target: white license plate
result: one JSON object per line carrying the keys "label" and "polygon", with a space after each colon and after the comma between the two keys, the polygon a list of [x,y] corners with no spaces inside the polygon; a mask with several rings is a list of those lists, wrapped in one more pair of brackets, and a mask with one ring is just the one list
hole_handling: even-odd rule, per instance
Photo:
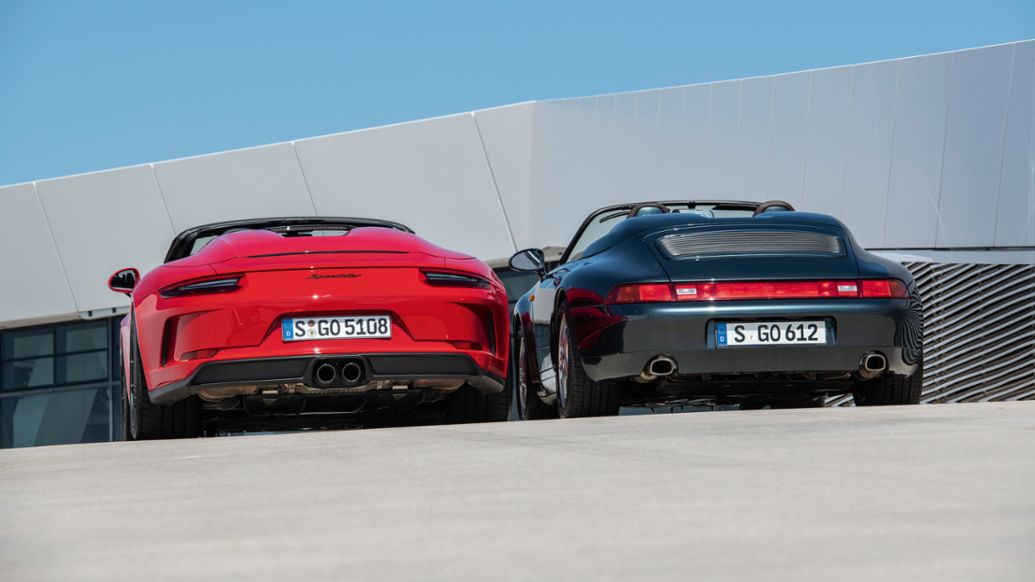
{"label": "white license plate", "polygon": [[716,324],[716,343],[717,347],[740,346],[817,344],[827,344],[827,335],[826,324],[821,321],[781,321],[779,322],[729,322]]}
{"label": "white license plate", "polygon": [[285,318],[282,322],[282,336],[284,341],[293,341],[327,339],[374,338],[390,338],[392,330],[390,316],[385,315],[320,317],[296,318]]}

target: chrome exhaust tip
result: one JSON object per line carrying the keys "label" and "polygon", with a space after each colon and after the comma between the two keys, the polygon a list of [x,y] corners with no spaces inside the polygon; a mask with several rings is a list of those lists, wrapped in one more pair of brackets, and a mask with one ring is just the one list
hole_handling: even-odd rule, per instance
{"label": "chrome exhaust tip", "polygon": [[675,360],[670,357],[663,355],[658,355],[651,359],[646,365],[644,370],[637,379],[644,382],[652,381],[659,377],[664,377],[675,373],[677,366]]}
{"label": "chrome exhaust tip", "polygon": [[655,376],[665,376],[670,375],[676,371],[676,364],[674,360],[666,356],[658,356],[649,362],[647,370]]}
{"label": "chrome exhaust tip", "polygon": [[341,376],[344,382],[349,385],[355,384],[361,379],[363,372],[362,368],[357,362],[350,361],[343,364],[341,370]]}
{"label": "chrome exhaust tip", "polygon": [[318,387],[326,388],[333,384],[337,376],[337,371],[333,365],[329,363],[321,363],[315,370],[313,374],[314,382]]}
{"label": "chrome exhaust tip", "polygon": [[878,352],[872,352],[863,356],[859,369],[859,375],[866,379],[874,378],[886,370],[888,366],[887,358],[882,354]]}

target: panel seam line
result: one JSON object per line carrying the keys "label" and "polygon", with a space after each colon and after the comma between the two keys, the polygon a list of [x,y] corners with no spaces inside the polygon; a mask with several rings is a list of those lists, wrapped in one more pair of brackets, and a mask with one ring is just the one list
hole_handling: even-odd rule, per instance
{"label": "panel seam line", "polygon": [[177,231],[172,219],[164,192],[161,186],[154,163],[150,163],[149,166],[153,180],[158,190],[161,201],[166,214],[172,236],[176,235]]}
{"label": "panel seam line", "polygon": [[297,149],[296,141],[290,141],[289,143],[291,147],[299,169],[306,192],[315,215],[319,215],[315,203],[308,180]]}
{"label": "panel seam line", "polygon": [[1010,112],[1012,100],[1012,94],[1016,64],[1016,45],[1011,49],[1010,74],[1006,99],[1006,107],[1001,152],[1000,169],[997,184],[995,220],[993,226],[993,231],[992,244],[995,245],[999,234],[998,223],[1001,204],[1003,177],[1005,169],[1005,163],[1007,155],[1006,147],[1009,134],[1009,126]]}
{"label": "panel seam line", "polygon": [[512,227],[504,204],[492,164],[487,152],[478,121],[474,112],[470,114],[481,148],[485,162],[491,178],[501,213],[507,228],[507,233],[513,249],[513,253],[517,251],[516,241],[512,231]]}
{"label": "panel seam line", "polygon": [[37,182],[33,180],[32,184],[34,197],[41,211],[50,236],[53,247],[61,268],[63,277],[69,292],[70,299],[72,300],[73,306],[77,314],[81,312],[69,279],[66,266],[59,247],[58,247],[52,226],[46,210],[38,191]]}

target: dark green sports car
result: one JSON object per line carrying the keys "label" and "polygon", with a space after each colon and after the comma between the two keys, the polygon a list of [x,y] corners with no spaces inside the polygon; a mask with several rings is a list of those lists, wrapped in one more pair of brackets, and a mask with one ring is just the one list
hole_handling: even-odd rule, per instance
{"label": "dark green sports car", "polygon": [[919,401],[922,378],[922,315],[920,298],[910,273],[901,265],[863,250],[843,223],[829,216],[796,211],[786,202],[668,201],[609,206],[592,213],[582,224],[554,270],[547,271],[543,254],[538,248],[521,251],[511,258],[511,268],[538,272],[540,281],[515,304],[510,372],[522,418],[569,417],[616,414],[621,406],[656,406],[676,404],[740,404],[742,408],[821,406],[828,395],[852,393],[858,405],[912,404]]}

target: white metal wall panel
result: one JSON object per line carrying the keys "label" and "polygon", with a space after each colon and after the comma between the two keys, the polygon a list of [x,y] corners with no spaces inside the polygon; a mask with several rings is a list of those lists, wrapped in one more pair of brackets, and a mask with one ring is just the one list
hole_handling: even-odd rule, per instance
{"label": "white metal wall panel", "polygon": [[684,181],[688,199],[703,198],[707,195],[704,182],[705,169],[707,162],[707,146],[709,107],[711,86],[706,84],[685,87],[683,91],[682,112],[680,127],[682,138],[679,142],[681,146],[679,151],[681,162],[685,166]]}
{"label": "white metal wall panel", "polygon": [[[536,104],[533,132],[531,230],[536,246],[559,246],[567,243],[580,221],[590,210],[629,196],[629,188],[636,188],[630,160],[637,157],[641,146],[639,137],[629,132],[636,131],[636,97],[632,93],[609,96],[541,103]],[[542,208],[550,208],[550,212],[541,212]]]}
{"label": "white metal wall panel", "polygon": [[[653,186],[653,195],[661,199],[693,198],[694,194],[689,182],[688,137],[683,128],[683,112],[685,92],[684,88],[679,87],[656,91],[658,98],[655,123],[656,129],[656,156],[653,156],[653,174],[655,178]],[[650,196],[648,192],[642,192],[642,196]]]}
{"label": "white metal wall panel", "polygon": [[809,211],[831,214],[840,217],[842,206],[848,116],[852,75],[850,67],[814,71],[812,75],[807,130],[806,161],[801,209]]}
{"label": "white metal wall panel", "polygon": [[469,113],[454,116],[299,141],[295,145],[319,214],[381,218],[403,222],[434,243],[486,259],[509,257],[514,250],[473,118]]}
{"label": "white metal wall panel", "polygon": [[1035,42],[1016,44],[1013,59],[1013,69],[1010,87],[1010,104],[1007,116],[1007,128],[994,242],[996,246],[1035,246]]}
{"label": "white metal wall panel", "polygon": [[796,207],[802,206],[803,179],[805,168],[806,131],[808,116],[811,72],[776,76],[774,80],[773,93],[771,132],[765,198],[785,200]]}
{"label": "white metal wall panel", "polygon": [[717,195],[736,199],[755,200],[764,200],[770,144],[770,125],[774,82],[772,76],[741,81],[738,118],[737,153],[733,166],[735,170],[729,178],[730,190]]}
{"label": "white metal wall panel", "polygon": [[896,112],[884,237],[884,247],[889,248],[930,248],[935,245],[945,131],[952,54],[902,60],[899,65]]}
{"label": "white metal wall panel", "polygon": [[58,316],[64,314],[73,314],[78,311],[69,288],[43,209],[31,183],[0,188],[0,258],[2,273],[0,288],[0,325],[14,321]]}
{"label": "white metal wall panel", "polygon": [[1011,68],[1012,44],[975,51],[962,51],[953,54],[939,213],[939,220],[936,244],[943,247],[992,246],[994,237],[1003,152]]}
{"label": "white metal wall panel", "polygon": [[[535,246],[556,246],[566,243],[570,236],[572,215],[583,213],[583,206],[598,202],[602,203],[612,195],[608,190],[598,191],[591,196],[582,194],[600,187],[599,175],[582,171],[591,160],[597,160],[603,169],[610,163],[617,163],[620,156],[612,137],[616,131],[615,96],[590,100],[584,106],[577,99],[536,104],[533,122],[533,147],[531,163],[530,238]],[[550,212],[542,212],[541,208],[551,208]]]}
{"label": "white metal wall panel", "polygon": [[174,228],[178,231],[202,224],[226,220],[283,216],[304,216],[313,214],[314,210],[294,151],[290,143],[267,146],[159,163],[154,166],[160,188],[165,198]]}
{"label": "white metal wall panel", "polygon": [[854,66],[845,160],[844,191],[840,216],[865,247],[882,247],[884,242],[884,220],[887,203],[888,180],[890,170],[898,62]]}
{"label": "white metal wall panel", "polygon": [[532,245],[529,232],[530,203],[530,192],[533,103],[477,111],[474,116],[506,218],[518,248],[525,248]]}
{"label": "white metal wall panel", "polygon": [[149,166],[137,166],[123,169],[38,182],[37,191],[44,207],[79,311],[128,306],[128,298],[112,292],[107,287],[107,276],[119,268],[136,267],[144,273],[160,264],[174,234],[152,171]]}
{"label": "white metal wall panel", "polygon": [[739,119],[739,106],[741,85],[740,81],[713,83],[710,96],[707,161],[703,174],[705,178],[700,198],[715,199],[731,198],[728,192],[731,179],[736,171],[737,138]]}
{"label": "white metal wall panel", "polygon": [[635,146],[637,156],[633,161],[643,170],[636,173],[640,178],[635,186],[630,187],[629,192],[638,198],[643,197],[658,199],[667,197],[666,192],[672,185],[664,160],[666,156],[660,153],[665,146],[660,129],[659,112],[663,90],[649,90],[635,93],[636,105],[634,123],[637,130],[632,134],[638,141]]}
{"label": "white metal wall panel", "polygon": [[[602,134],[603,141],[608,147],[608,171],[602,173],[593,170],[599,165],[599,159],[585,157],[577,152],[573,154],[579,158],[575,166],[577,180],[581,183],[588,182],[589,188],[576,186],[575,190],[584,201],[580,207],[587,209],[627,198],[633,192],[645,190],[643,177],[646,172],[640,170],[648,160],[646,149],[648,145],[647,137],[653,127],[643,127],[639,114],[641,97],[636,93],[624,93],[616,96],[612,124],[600,126],[606,130],[609,126],[611,131]],[[596,98],[580,100],[582,104],[576,130],[580,129],[582,120],[589,120],[588,114],[596,105]],[[585,134],[577,131],[573,136],[577,141],[576,148],[585,143]],[[566,156],[560,156],[556,159],[563,165]]]}

